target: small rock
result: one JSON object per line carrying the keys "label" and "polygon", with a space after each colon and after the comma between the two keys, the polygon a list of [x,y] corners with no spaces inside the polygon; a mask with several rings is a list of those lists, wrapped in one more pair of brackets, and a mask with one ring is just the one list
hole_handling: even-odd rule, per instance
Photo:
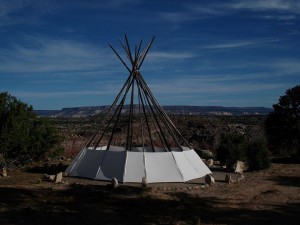
{"label": "small rock", "polygon": [[214,178],[210,175],[206,175],[205,178],[205,182],[209,185],[213,185],[215,182]]}
{"label": "small rock", "polygon": [[232,179],[230,174],[226,174],[225,179],[225,183],[232,183]]}
{"label": "small rock", "polygon": [[114,176],[111,181],[111,185],[114,189],[118,187],[118,181]]}
{"label": "small rock", "polygon": [[142,187],[148,187],[147,178],[145,177],[142,178],[142,184],[141,182]]}
{"label": "small rock", "polygon": [[242,174],[244,170],[245,166],[244,168],[244,163],[241,161],[236,161],[236,163],[234,165],[234,172],[237,173]]}
{"label": "small rock", "polygon": [[7,166],[6,161],[3,154],[0,154],[0,168],[6,167]]}
{"label": "small rock", "polygon": [[57,174],[56,173],[54,180],[55,183],[61,183],[62,181],[62,172],[61,172]]}
{"label": "small rock", "polygon": [[214,154],[209,150],[200,150],[204,158],[213,158],[214,156]]}
{"label": "small rock", "polygon": [[196,223],[196,225],[201,225],[201,218],[199,216]]}
{"label": "small rock", "polygon": [[48,181],[49,180],[50,181],[54,181],[55,179],[55,175],[49,175]]}
{"label": "small rock", "polygon": [[244,179],[244,177],[242,173],[239,178],[237,180],[238,182]]}
{"label": "small rock", "polygon": [[0,177],[7,177],[7,172],[6,167],[2,167],[1,169],[0,167]]}
{"label": "small rock", "polygon": [[207,165],[209,168],[213,167],[214,163],[213,159],[208,159],[207,161]]}

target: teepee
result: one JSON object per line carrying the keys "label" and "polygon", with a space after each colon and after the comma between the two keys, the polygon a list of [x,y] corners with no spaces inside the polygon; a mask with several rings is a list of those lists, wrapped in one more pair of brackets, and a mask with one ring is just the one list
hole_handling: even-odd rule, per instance
{"label": "teepee", "polygon": [[101,123],[88,141],[66,170],[66,173],[71,176],[83,177],[98,180],[111,180],[115,178],[120,182],[141,182],[144,177],[148,183],[165,182],[183,182],[202,177],[211,172],[192,148],[180,133],[154,96],[140,72],[140,69],[155,37],[152,38],[148,45],[142,51],[142,39],[132,52],[127,36],[125,34],[125,43],[119,40],[128,62],[123,59],[111,45],[109,45],[118,58],[128,71],[129,75],[120,91],[104,116]]}

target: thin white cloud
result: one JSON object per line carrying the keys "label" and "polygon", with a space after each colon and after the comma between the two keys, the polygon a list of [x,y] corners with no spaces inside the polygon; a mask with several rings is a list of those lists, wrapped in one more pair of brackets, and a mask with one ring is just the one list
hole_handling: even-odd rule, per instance
{"label": "thin white cloud", "polygon": [[[7,17],[9,15],[13,12],[19,10],[21,8],[23,8],[23,5],[21,4],[16,4],[16,2],[10,1],[1,1],[0,8],[0,17],[3,18]],[[20,1],[18,2],[20,3]]]}
{"label": "thin white cloud", "polygon": [[186,3],[188,4],[183,4],[182,8],[183,9],[179,11],[167,12],[159,12],[158,15],[160,17],[164,20],[175,23],[181,22],[198,20],[205,19],[218,16],[221,16],[227,13],[223,10],[220,10],[217,8],[209,6],[211,5],[203,6],[201,4],[193,5]]}
{"label": "thin white cloud", "polygon": [[[298,76],[299,76],[300,72],[300,60],[292,59],[284,59],[280,60],[277,60],[272,63],[270,63],[269,66],[273,68],[278,70],[283,74],[294,74]],[[300,77],[299,79],[299,84],[300,82]],[[268,65],[264,65],[267,66],[268,66]]]}
{"label": "thin white cloud", "polygon": [[172,80],[168,81],[168,86],[161,83],[157,84],[149,85],[150,87],[156,95],[166,95],[164,94],[173,95],[185,95],[190,94],[195,96],[203,94],[212,94],[216,95],[231,94],[239,95],[241,94],[245,95],[247,93],[252,93],[264,92],[268,91],[275,90],[286,85],[282,83],[274,83],[270,82],[266,83],[250,82],[252,81],[244,82],[226,82],[222,81],[208,82],[203,82],[201,78],[196,78],[192,79],[180,79]]}
{"label": "thin white cloud", "polygon": [[205,4],[200,1],[196,3],[192,4],[188,2],[181,4],[181,10],[170,12],[160,12],[159,15],[162,19],[175,23],[189,21],[205,19],[218,17],[223,16],[229,16],[238,12],[245,11],[249,11],[263,13],[267,13],[271,12],[274,14],[260,15],[255,15],[259,18],[268,19],[273,19],[283,21],[288,21],[296,19],[296,15],[300,14],[300,2],[297,0],[253,0],[249,1],[239,0],[234,1],[228,1],[226,2],[222,1],[209,3],[205,3]]}
{"label": "thin white cloud", "polygon": [[[16,1],[1,1],[0,8],[0,26],[9,25],[14,23],[17,21],[12,20],[13,14],[18,11],[24,8],[24,2],[20,0]],[[20,20],[19,18],[18,21]]]}
{"label": "thin white cloud", "polygon": [[274,20],[285,21],[289,21],[297,19],[298,18],[294,15],[264,15],[259,18],[267,19],[272,20],[276,19]]}
{"label": "thin white cloud", "polygon": [[198,18],[196,18],[192,15],[185,12],[162,12],[164,13],[159,13],[160,17],[165,20],[176,23],[177,22],[189,21],[197,19]]}
{"label": "thin white cloud", "polygon": [[21,24],[28,23],[33,24],[37,23],[38,24],[42,22],[39,19],[42,15],[55,13],[53,14],[59,13],[63,10],[67,9],[69,10],[73,8],[84,10],[96,9],[103,10],[110,10],[121,9],[128,5],[137,4],[141,3],[137,0],[120,0],[86,1],[71,1],[49,0],[38,0],[40,1],[32,0],[1,0],[0,7],[0,26],[9,26],[13,24]]}
{"label": "thin white cloud", "polygon": [[253,0],[251,1],[239,1],[232,4],[229,4],[232,8],[237,9],[246,9],[254,11],[265,11],[274,10],[288,12],[299,14],[300,12],[300,2],[297,0]]}
{"label": "thin white cloud", "polygon": [[260,39],[248,40],[240,40],[232,41],[224,43],[220,43],[209,45],[204,46],[201,48],[208,49],[223,49],[236,48],[240,48],[252,46],[259,46],[263,44],[264,45],[267,43],[271,43],[281,41],[277,38],[272,38],[268,39],[264,39],[258,40]]}
{"label": "thin white cloud", "polygon": [[255,45],[258,43],[254,41],[238,41],[236,42],[224,43],[220,44],[216,44],[212,45],[204,46],[204,48],[209,49],[219,49],[234,48],[238,48],[248,46]]}
{"label": "thin white cloud", "polygon": [[149,52],[149,56],[147,58],[150,60],[168,60],[179,59],[179,60],[192,58],[197,56],[192,52],[171,52],[155,51],[151,51],[153,52]]}
{"label": "thin white cloud", "polygon": [[209,15],[213,16],[224,15],[224,12],[221,11],[216,8],[212,7],[211,7],[208,5],[204,7],[205,6],[198,5],[197,6],[193,6],[191,7],[190,5],[189,9],[193,12],[198,15],[208,16]]}
{"label": "thin white cloud", "polygon": [[[169,85],[165,85],[162,81],[158,82],[152,81],[152,84],[149,85],[152,89],[154,93],[160,96],[186,96],[190,98],[194,96],[208,95],[212,94],[217,96],[230,94],[238,96],[239,95],[244,96],[248,94],[251,95],[257,93],[264,93],[268,96],[268,93],[277,93],[281,90],[284,90],[292,85],[300,84],[299,72],[300,74],[300,61],[295,59],[278,59],[276,60],[260,62],[262,61],[252,61],[245,65],[245,73],[237,72],[240,74],[219,74],[221,75],[213,74],[207,75],[193,74],[189,73],[189,76],[184,75],[175,77],[167,81]],[[249,68],[255,68],[255,72],[249,73]],[[214,67],[221,69],[218,64]]]}
{"label": "thin white cloud", "polygon": [[12,94],[16,96],[18,96],[22,98],[41,99],[58,98],[75,97],[84,96],[97,96],[110,95],[115,93],[111,90],[101,90],[99,91],[63,91],[47,92],[35,91],[37,92],[25,91],[13,91]]}
{"label": "thin white cloud", "polygon": [[52,9],[53,4],[52,4],[47,0],[38,1],[26,0],[10,0],[8,1],[1,1],[0,8],[0,27],[3,26],[9,26],[13,24],[23,24],[28,23],[33,24],[37,24],[41,23],[38,19],[40,15],[44,15],[46,13],[50,12]]}
{"label": "thin white cloud", "polygon": [[139,4],[140,2],[140,0],[105,0],[97,1],[99,0],[89,1],[71,1],[71,2],[56,0],[55,4],[58,5],[57,8],[62,7],[69,7],[67,8],[73,7],[77,7],[83,9],[114,9],[126,6],[133,4]]}
{"label": "thin white cloud", "polygon": [[104,69],[105,66],[111,63],[110,57],[106,56],[109,49],[102,49],[96,46],[79,42],[68,40],[53,39],[46,37],[26,37],[25,40],[26,44],[15,44],[11,48],[3,49],[1,50],[0,59],[0,73],[4,74],[7,73],[28,73],[47,72],[49,73],[63,71],[91,71]]}

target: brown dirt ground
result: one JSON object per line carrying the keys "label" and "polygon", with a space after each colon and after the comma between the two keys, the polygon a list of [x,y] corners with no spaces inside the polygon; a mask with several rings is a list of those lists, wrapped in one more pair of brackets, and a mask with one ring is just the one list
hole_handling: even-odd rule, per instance
{"label": "brown dirt ground", "polygon": [[[244,173],[244,178],[238,182],[228,184],[223,181],[227,172],[217,168],[212,171],[216,181],[215,185],[203,188],[204,178],[185,183],[168,183],[152,184],[147,188],[143,188],[138,184],[120,184],[118,188],[112,189],[108,182],[88,180],[75,178],[63,177],[63,184],[56,184],[43,180],[43,173],[38,171],[8,170],[9,177],[0,178],[0,225],[27,224],[25,225],[84,224],[88,225],[103,224],[142,224],[146,225],[157,224],[274,224],[300,224],[300,164],[283,164],[277,163],[272,165],[270,169],[261,171]],[[232,173],[233,179],[237,180],[240,176]]]}

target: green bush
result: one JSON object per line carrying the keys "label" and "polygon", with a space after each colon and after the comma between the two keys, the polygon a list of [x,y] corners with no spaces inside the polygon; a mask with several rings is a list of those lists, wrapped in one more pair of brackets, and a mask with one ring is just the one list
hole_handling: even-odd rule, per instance
{"label": "green bush", "polygon": [[54,127],[50,125],[49,121],[45,119],[38,119],[32,107],[5,92],[6,93],[0,93],[0,154],[2,154],[8,163],[16,165],[23,165],[38,160],[48,152],[60,144],[61,138],[58,132]]}
{"label": "green bush", "polygon": [[235,133],[231,133],[222,138],[219,148],[217,150],[217,159],[223,162],[228,163],[229,168],[238,160],[243,161],[247,161],[249,165],[249,170],[259,170],[271,167],[270,166],[270,159],[268,150],[267,145],[267,141],[262,137],[258,137],[249,142],[245,135]]}
{"label": "green bush", "polygon": [[251,170],[258,170],[265,169],[270,167],[270,161],[269,152],[267,146],[267,141],[263,138],[256,138],[249,143],[247,152],[249,168]]}
{"label": "green bush", "polygon": [[236,133],[230,133],[228,134],[222,138],[221,143],[217,150],[217,159],[223,162],[229,161],[233,162],[237,160],[239,160],[243,161],[247,159],[247,151],[248,143],[246,138],[245,135]]}

